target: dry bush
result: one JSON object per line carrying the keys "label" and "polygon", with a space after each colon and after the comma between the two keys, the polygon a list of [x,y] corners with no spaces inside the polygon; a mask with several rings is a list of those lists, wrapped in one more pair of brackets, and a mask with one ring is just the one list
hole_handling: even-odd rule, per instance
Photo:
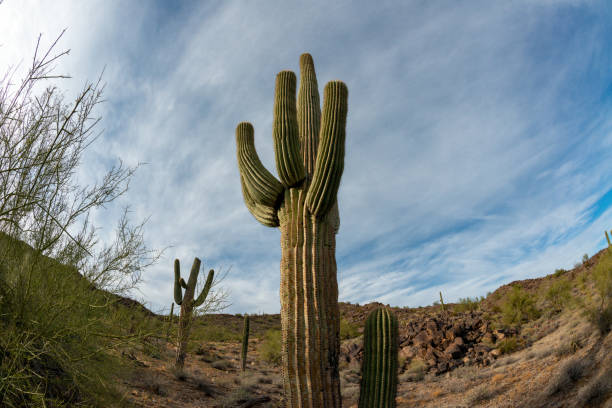
{"label": "dry bush", "polygon": [[228,360],[221,359],[221,360],[214,361],[211,365],[213,368],[224,371],[228,371],[234,368],[232,363]]}
{"label": "dry bush", "polygon": [[604,401],[605,397],[609,396],[612,392],[612,370],[608,370],[604,372],[590,381],[590,382],[579,391],[578,396],[579,403],[585,406],[588,404],[596,404]]}
{"label": "dry bush", "polygon": [[465,399],[465,403],[470,407],[481,403],[489,400],[499,394],[499,389],[495,388],[488,384],[482,384],[473,389],[466,395]]}
{"label": "dry bush", "polygon": [[548,385],[545,390],[545,395],[550,396],[556,394],[564,389],[568,389],[572,384],[581,378],[584,374],[587,364],[579,358],[574,357],[562,364],[558,372],[553,376],[552,376]]}

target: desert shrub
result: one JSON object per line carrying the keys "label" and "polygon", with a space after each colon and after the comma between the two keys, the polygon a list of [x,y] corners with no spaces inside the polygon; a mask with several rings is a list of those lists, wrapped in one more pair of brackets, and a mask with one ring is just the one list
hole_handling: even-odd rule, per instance
{"label": "desert shrub", "polygon": [[258,349],[260,357],[265,361],[274,365],[280,365],[282,362],[281,346],[282,344],[282,335],[280,330],[269,329],[265,334],[263,341],[259,345]]}
{"label": "desert shrub", "polygon": [[554,310],[560,310],[567,305],[571,298],[571,285],[569,281],[564,279],[556,282],[552,283],[545,293],[545,297],[550,303]]}
{"label": "desert shrub", "polygon": [[585,253],[582,258],[582,264],[585,265],[586,265],[589,259],[589,258],[588,254]]}
{"label": "desert shrub", "polygon": [[578,392],[578,399],[582,406],[587,406],[587,404],[595,404],[601,402],[612,393],[612,369],[609,369],[594,378]]}
{"label": "desert shrub", "polygon": [[213,362],[211,365],[213,368],[224,371],[227,371],[233,368],[233,366],[231,362],[227,360],[218,360]]}
{"label": "desert shrub", "polygon": [[554,275],[555,277],[559,277],[567,273],[568,271],[564,269],[560,268],[555,270]]}
{"label": "desert shrub", "polygon": [[400,382],[407,381],[419,381],[423,380],[427,371],[427,364],[423,360],[416,358],[411,360],[409,365],[406,369],[404,373],[400,377]]}
{"label": "desert shrub", "polygon": [[531,295],[524,290],[519,286],[514,286],[510,294],[509,293],[501,307],[503,323],[508,324],[512,324],[519,325],[524,322],[527,322],[540,316],[540,312],[535,306],[535,302]]}
{"label": "desert shrub", "polygon": [[340,339],[343,340],[354,338],[359,336],[359,334],[358,327],[347,320],[343,317],[342,317],[340,321]]}
{"label": "desert shrub", "polygon": [[571,385],[582,377],[586,368],[586,364],[581,360],[577,358],[571,358],[571,359],[562,364],[558,372],[550,378],[550,380],[545,390],[546,395],[549,396],[555,394],[564,389],[568,389]]}
{"label": "desert shrub", "polygon": [[517,338],[515,337],[508,337],[503,339],[497,343],[497,347],[502,353],[503,354],[509,354],[515,351],[519,348],[519,342]]}
{"label": "desert shrub", "polygon": [[476,387],[469,392],[468,393],[465,399],[466,404],[471,407],[475,405],[489,400],[500,392],[489,384],[483,384]]}
{"label": "desert shrub", "polygon": [[453,307],[455,311],[460,312],[465,312],[478,310],[481,302],[484,298],[482,296],[481,298],[475,297],[473,298],[468,297],[464,298],[460,298],[457,304]]}

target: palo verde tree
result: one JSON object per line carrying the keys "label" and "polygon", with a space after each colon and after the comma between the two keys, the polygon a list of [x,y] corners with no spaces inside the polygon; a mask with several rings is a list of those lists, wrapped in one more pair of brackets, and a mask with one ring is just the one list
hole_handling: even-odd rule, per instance
{"label": "palo verde tree", "polygon": [[284,392],[288,407],[341,407],[341,400],[338,368],[339,356],[339,322],[338,291],[335,254],[335,236],[339,227],[337,194],[343,170],[348,89],[342,81],[331,81],[325,85],[322,114],[313,59],[308,53],[300,56],[300,84],[296,102],[296,75],[290,71],[281,71],[276,78],[274,106],[273,133],[276,166],[279,178],[274,177],[262,164],[255,150],[253,125],[246,122],[240,123],[236,130],[237,156],[244,201],[251,214],[262,224],[269,227],[279,227],[281,232],[281,313]]}
{"label": "palo verde tree", "polygon": [[[97,367],[83,363],[89,359],[103,360],[105,351],[138,337],[140,333],[124,333],[114,319],[113,304],[119,298],[108,293],[125,294],[139,283],[142,270],[159,258],[160,252],[148,250],[144,243],[143,224],[130,225],[126,208],[117,226],[115,240],[106,246],[99,242],[90,216],[125,193],[136,167],[125,167],[121,161],[104,173],[92,184],[86,185],[76,178],[85,151],[100,134],[95,109],[102,100],[103,87],[100,81],[85,84],[73,97],[67,97],[58,86],[69,77],[53,73],[53,67],[67,52],[54,51],[61,34],[45,52],[37,43],[32,62],[21,77],[18,68],[10,68],[0,79],[0,331],[0,355],[10,351],[11,361],[0,358],[0,406],[31,406],[36,400],[40,405],[103,404],[92,402],[95,387],[108,388],[110,382]],[[53,373],[43,371],[50,366]]]}

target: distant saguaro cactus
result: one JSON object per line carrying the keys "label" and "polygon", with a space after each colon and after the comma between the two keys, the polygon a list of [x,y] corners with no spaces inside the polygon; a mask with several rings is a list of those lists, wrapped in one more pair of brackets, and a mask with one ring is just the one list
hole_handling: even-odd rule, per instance
{"label": "distant saguaro cactus", "polygon": [[[608,248],[612,248],[612,244],[611,242],[607,231],[603,231],[605,232],[606,239],[608,244]],[[612,229],[611,232],[612,234]]]}
{"label": "distant saguaro cactus", "polygon": [[241,367],[242,371],[246,371],[246,363],[248,347],[249,333],[249,316],[245,315],[244,319],[243,334],[242,339],[241,362]]}
{"label": "distant saguaro cactus", "polygon": [[377,308],[367,317],[364,333],[364,357],[362,365],[362,375],[358,408],[392,408],[396,406],[395,400],[397,389],[398,349],[398,325],[396,316],[387,308]]}
{"label": "distant saguaro cactus", "polygon": [[[189,278],[187,284],[180,275],[180,264],[178,258],[174,262],[174,274],[175,278],[174,287],[174,299],[177,304],[181,306],[178,331],[178,340],[175,367],[181,370],[184,366],[187,343],[190,330],[193,309],[202,305],[206,299],[212,284],[214,275],[214,270],[210,270],[204,287],[199,296],[194,301],[194,293],[196,286],[201,263],[200,259],[195,258],[191,269]],[[183,296],[182,289],[186,290]]]}
{"label": "distant saguaro cactus", "polygon": [[339,227],[337,194],[343,170],[348,89],[342,81],[331,81],[325,85],[322,115],[314,63],[310,54],[300,56],[300,83],[296,102],[296,75],[290,71],[281,71],[276,78],[273,129],[276,168],[280,179],[275,178],[262,164],[255,150],[253,125],[244,121],[236,128],[237,156],[243,196],[246,206],[257,221],[268,227],[281,227],[281,317],[283,373],[284,391],[288,407],[341,407],[341,399],[338,367],[339,359],[339,315],[335,252],[335,236]]}
{"label": "distant saguaro cactus", "polygon": [[174,302],[172,302],[171,307],[170,314],[169,314],[167,330],[166,335],[166,341],[168,341],[170,334],[172,326],[174,314],[173,316],[174,304]]}
{"label": "distant saguaro cactus", "polygon": [[446,307],[444,303],[443,298],[441,291],[439,293],[441,307],[442,311],[445,311],[446,309]]}

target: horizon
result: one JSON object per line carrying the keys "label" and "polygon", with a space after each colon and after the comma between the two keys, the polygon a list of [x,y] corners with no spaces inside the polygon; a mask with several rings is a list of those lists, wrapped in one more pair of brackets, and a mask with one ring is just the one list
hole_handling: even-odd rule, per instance
{"label": "horizon", "polygon": [[406,5],[339,2],[331,6],[321,2],[306,6],[237,3],[233,1],[216,4],[182,3],[176,9],[158,0],[145,8],[116,1],[79,3],[64,1],[43,4],[0,0],[0,24],[4,32],[0,44],[2,73],[15,64],[28,65],[40,33],[42,49],[67,28],[57,50],[71,49],[53,72],[70,74],[72,78],[56,82],[69,98],[104,71],[105,101],[96,112],[104,132],[83,157],[78,180],[91,184],[120,158],[128,165],[147,163],[137,170],[126,195],[92,217],[103,242],[110,242],[122,205],[130,204],[134,223],[150,217],[143,231],[147,245],[156,249],[171,246],[160,261],[142,274],[145,281],[132,296],[157,313],[169,310],[173,286],[172,261],[179,258],[185,270],[196,256],[202,259],[202,270],[229,271],[223,286],[229,289],[231,306],[220,314],[279,313],[280,232],[255,222],[242,201],[233,132],[240,121],[253,123],[258,154],[267,169],[275,175],[272,141],[272,108],[275,74],[288,68],[297,74],[300,53],[313,54],[321,96],[328,80],[343,79],[349,90],[345,166],[339,193],[340,225],[337,242],[339,301],[362,305],[376,301],[396,307],[431,306],[441,290],[447,303],[482,295],[512,281],[545,276],[559,268],[571,269],[586,252],[590,257],[606,245],[603,231],[612,229],[612,172],[606,164],[612,156],[612,51],[605,40],[612,37],[612,9],[604,2],[546,1],[536,4],[522,0],[501,6],[482,1],[448,7],[432,2]]}

